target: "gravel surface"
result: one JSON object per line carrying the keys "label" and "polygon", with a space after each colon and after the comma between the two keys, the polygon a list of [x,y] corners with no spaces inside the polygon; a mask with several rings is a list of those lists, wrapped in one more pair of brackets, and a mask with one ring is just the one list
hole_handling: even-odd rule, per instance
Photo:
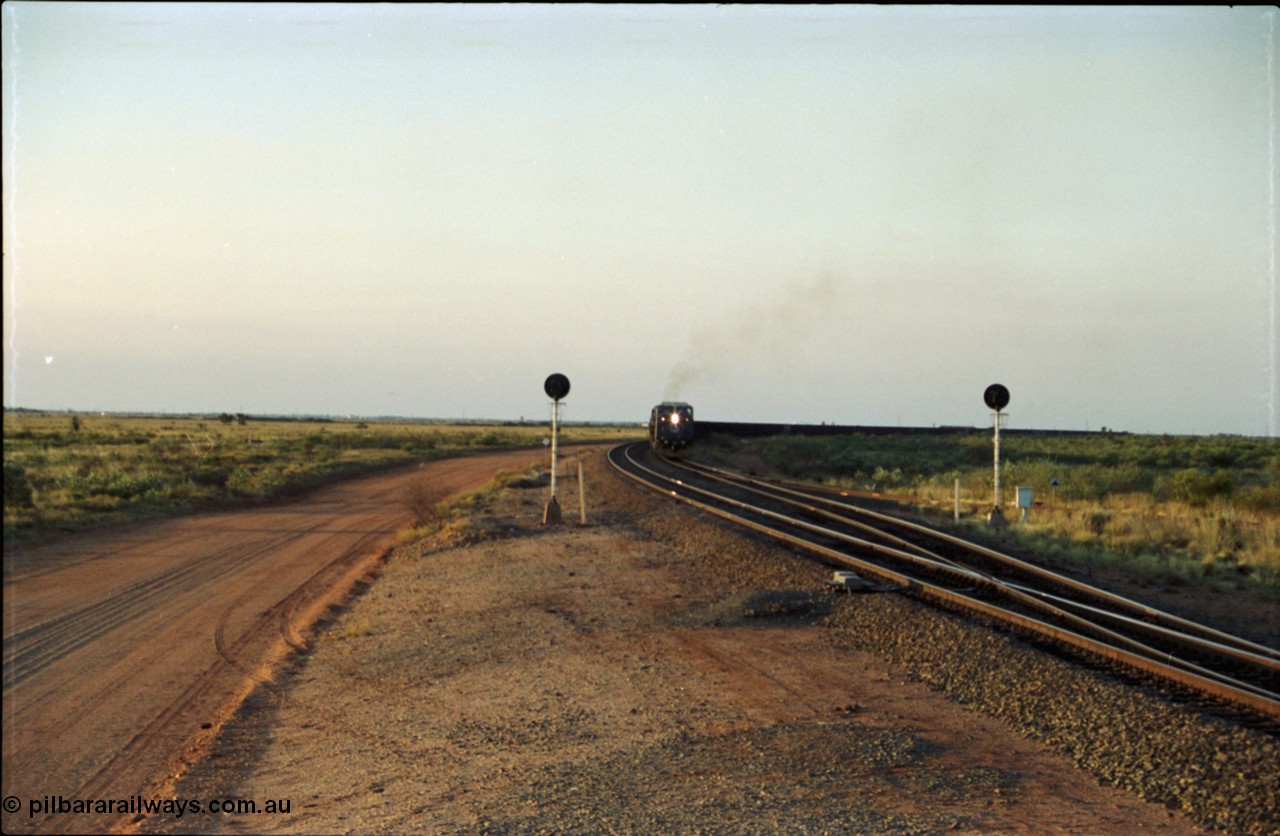
{"label": "gravel surface", "polygon": [[585,459],[590,525],[539,526],[545,489],[511,490],[479,512],[468,529],[449,540],[400,548],[365,594],[323,626],[310,648],[247,701],[208,757],[176,784],[175,797],[290,798],[288,815],[154,817],[138,824],[143,832],[491,832],[495,833],[700,832],[1121,832],[1157,828],[1167,832],[1280,832],[1280,754],[1276,735],[1185,706],[1098,670],[1075,665],[1016,638],[892,594],[837,595],[824,590],[831,571],[784,549],[730,529],[616,479],[597,452]]}
{"label": "gravel surface", "polygon": [[1130,790],[1142,798],[1182,810],[1203,826],[1234,832],[1272,833],[1280,829],[1280,740],[1275,733],[1169,701],[1155,689],[1126,684],[1114,676],[1065,661],[1016,638],[934,611],[922,615],[920,604],[894,596],[854,599],[831,620],[831,626],[853,646],[875,649],[921,681],[957,700],[1002,720],[1029,737],[1045,741],[1102,780]]}

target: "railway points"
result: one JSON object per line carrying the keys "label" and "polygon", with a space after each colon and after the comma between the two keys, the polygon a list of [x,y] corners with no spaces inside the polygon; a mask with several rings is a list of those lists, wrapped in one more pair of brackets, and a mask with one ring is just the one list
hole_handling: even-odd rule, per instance
{"label": "railway points", "polygon": [[842,569],[852,569],[917,596],[988,619],[1095,660],[1101,660],[1257,716],[1264,723],[1280,724],[1280,651],[1228,635],[942,532],[861,507],[848,496],[835,496],[820,488],[757,478],[691,462],[651,457],[640,443],[616,447],[609,455],[615,468],[641,484],[727,520],[800,548]]}

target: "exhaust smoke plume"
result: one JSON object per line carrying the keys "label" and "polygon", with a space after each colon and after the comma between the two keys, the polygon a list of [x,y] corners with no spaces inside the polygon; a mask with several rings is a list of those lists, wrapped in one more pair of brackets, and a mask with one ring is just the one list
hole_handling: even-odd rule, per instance
{"label": "exhaust smoke plume", "polygon": [[664,391],[664,400],[681,400],[689,398],[697,386],[717,383],[728,378],[744,364],[778,366],[788,360],[798,359],[803,351],[800,344],[817,324],[836,312],[840,289],[834,277],[828,274],[808,283],[796,283],[786,288],[778,300],[763,306],[752,306],[736,314],[730,322],[694,330],[681,358],[673,368]]}

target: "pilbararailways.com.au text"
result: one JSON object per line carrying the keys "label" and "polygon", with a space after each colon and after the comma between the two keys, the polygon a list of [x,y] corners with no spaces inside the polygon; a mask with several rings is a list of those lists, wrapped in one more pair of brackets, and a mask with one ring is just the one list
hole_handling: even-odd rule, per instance
{"label": "pilbararailways.com.au text", "polygon": [[6,813],[17,813],[25,806],[29,818],[54,815],[158,815],[179,818],[187,814],[240,815],[269,814],[288,814],[291,810],[291,799],[270,799],[259,802],[253,799],[226,798],[204,799],[155,799],[135,795],[122,798],[106,799],[70,798],[58,795],[26,799],[25,805],[15,796],[5,797],[3,806]]}

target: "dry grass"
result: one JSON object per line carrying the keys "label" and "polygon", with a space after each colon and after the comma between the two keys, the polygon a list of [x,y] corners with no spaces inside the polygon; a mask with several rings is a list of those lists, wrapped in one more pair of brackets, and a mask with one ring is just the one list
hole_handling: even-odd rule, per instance
{"label": "dry grass", "polygon": [[414,517],[413,527],[418,529],[439,528],[442,523],[445,511],[444,504],[449,495],[447,491],[420,480],[412,483],[404,491],[402,504]]}
{"label": "dry grass", "polygon": [[334,639],[343,640],[375,635],[376,632],[367,617],[344,618],[339,629],[333,635]]}
{"label": "dry grass", "polygon": [[[357,420],[221,420],[216,416],[161,416],[81,415],[5,411],[4,418],[5,501],[4,531],[6,542],[22,536],[172,514],[275,497],[388,466],[431,460],[470,451],[540,446],[549,429],[543,424],[509,422],[484,424]],[[641,436],[636,427],[569,425],[560,429],[563,442],[604,441]],[[414,503],[429,514],[431,496]]]}
{"label": "dry grass", "polygon": [[[1270,439],[1215,437],[1153,437],[1098,434],[1094,436],[1022,436],[1002,444],[1002,502],[1007,520],[1015,521],[1008,532],[1028,546],[1079,563],[1106,563],[1182,583],[1199,579],[1216,585],[1251,584],[1280,590],[1280,442]],[[959,480],[962,519],[977,536],[993,500],[990,438],[978,432],[951,436],[858,436],[823,438],[783,437],[745,441],[718,438],[697,453],[733,465],[740,460],[785,476],[861,490],[875,490],[950,518],[955,502],[955,482]],[[1036,503],[1025,522],[1018,521],[1015,487],[1034,486]],[[1062,488],[1049,488],[1055,478]]]}
{"label": "dry grass", "polygon": [[538,483],[536,474],[548,468],[541,465],[529,471],[501,470],[487,483],[474,491],[453,497],[433,491],[427,486],[416,483],[406,491],[406,506],[416,514],[415,508],[421,507],[427,509],[417,519],[414,525],[397,533],[396,546],[401,547],[432,539],[438,547],[472,538],[480,534],[473,521],[473,515],[488,508],[507,490],[513,486],[526,486]]}
{"label": "dry grass", "polygon": [[[1238,509],[1223,501],[1204,508],[1177,502],[1161,502],[1146,494],[1121,494],[1096,500],[1061,500],[1032,507],[1024,522],[1016,509],[1006,508],[1006,516],[1011,522],[1010,532],[1031,547],[1044,549],[1074,562],[1129,565],[1138,570],[1184,582],[1194,579],[1248,579],[1266,586],[1280,586],[1280,519],[1273,515]],[[992,503],[962,496],[962,514],[969,523],[980,525]],[[944,498],[938,490],[924,490],[916,498],[942,512],[954,507],[954,494]]]}

